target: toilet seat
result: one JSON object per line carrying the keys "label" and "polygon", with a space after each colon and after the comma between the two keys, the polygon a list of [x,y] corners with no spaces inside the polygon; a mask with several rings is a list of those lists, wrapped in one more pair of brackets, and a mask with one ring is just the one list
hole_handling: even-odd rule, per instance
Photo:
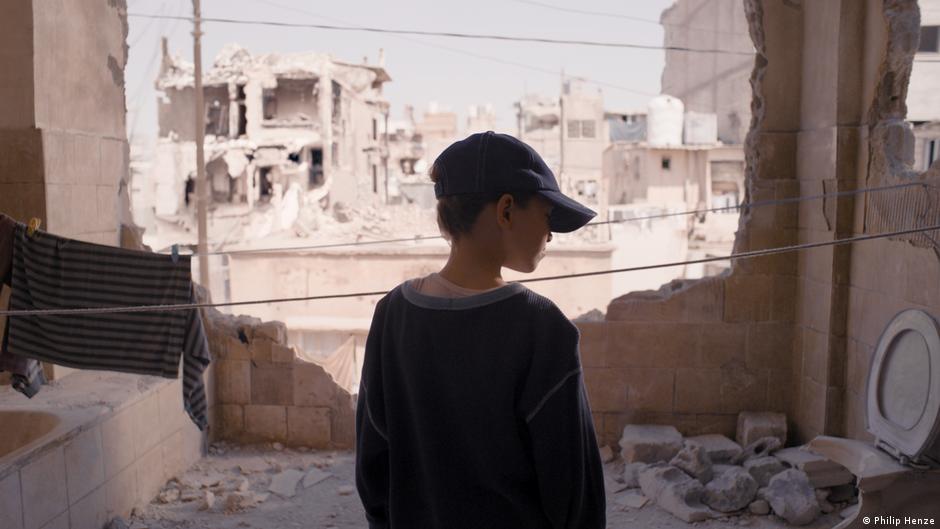
{"label": "toilet seat", "polygon": [[934,318],[922,310],[904,310],[896,316],[883,331],[871,361],[867,386],[867,429],[876,439],[875,444],[903,464],[918,467],[940,467],[940,328]]}

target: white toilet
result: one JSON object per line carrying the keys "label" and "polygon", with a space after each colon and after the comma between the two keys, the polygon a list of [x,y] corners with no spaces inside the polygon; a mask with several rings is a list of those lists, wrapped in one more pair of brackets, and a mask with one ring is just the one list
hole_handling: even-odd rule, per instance
{"label": "white toilet", "polygon": [[867,385],[867,429],[875,438],[874,444],[850,439],[826,436],[817,437],[807,444],[809,449],[842,465],[856,476],[859,490],[859,507],[857,515],[844,520],[837,528],[862,527],[879,521],[883,525],[896,525],[895,521],[905,525],[905,518],[933,518],[932,524],[940,524],[940,326],[928,313],[918,310],[907,310],[898,314],[883,331],[871,362]]}

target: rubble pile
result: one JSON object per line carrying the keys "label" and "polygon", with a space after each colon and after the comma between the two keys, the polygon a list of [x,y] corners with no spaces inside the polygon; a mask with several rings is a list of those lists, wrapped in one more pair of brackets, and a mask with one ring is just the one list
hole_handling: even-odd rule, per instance
{"label": "rubble pile", "polygon": [[[782,448],[786,438],[786,418],[783,414],[750,412],[739,415],[737,442],[722,435],[711,434],[684,438],[673,426],[627,424],[619,441],[620,453],[604,458],[608,493],[614,493],[613,503],[621,510],[639,509],[651,503],[688,523],[717,518],[739,517],[742,524],[748,524],[747,517],[769,515],[781,518],[791,525],[807,525],[826,513],[841,512],[843,517],[850,516],[858,501],[853,476],[843,467],[802,447]],[[742,448],[741,439],[749,441]]]}

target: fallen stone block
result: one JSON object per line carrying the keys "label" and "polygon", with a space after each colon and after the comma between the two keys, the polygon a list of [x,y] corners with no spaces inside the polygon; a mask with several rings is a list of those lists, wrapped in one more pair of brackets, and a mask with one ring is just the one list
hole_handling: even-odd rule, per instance
{"label": "fallen stone block", "polygon": [[738,414],[736,440],[741,446],[747,446],[763,437],[773,437],[778,439],[781,447],[786,444],[787,428],[786,415],[782,413],[768,412],[742,412]]}
{"label": "fallen stone block", "polygon": [[748,445],[739,455],[732,459],[732,464],[739,465],[748,460],[754,458],[764,457],[770,455],[781,447],[780,441],[774,437],[764,437]]}
{"label": "fallen stone block", "polygon": [[267,499],[267,494],[261,495],[250,492],[234,492],[227,495],[224,502],[223,507],[224,512],[229,513],[234,513],[250,509],[255,507]]}
{"label": "fallen stone block", "polygon": [[214,506],[215,500],[215,494],[209,490],[205,490],[202,494],[201,501],[199,506],[199,510],[210,510]]}
{"label": "fallen stone block", "polygon": [[686,442],[681,450],[670,460],[669,464],[682,470],[692,477],[697,479],[703,484],[707,484],[713,477],[712,463],[708,455],[701,445],[694,443]]}
{"label": "fallen stone block", "polygon": [[645,506],[649,502],[649,498],[639,492],[633,491],[615,497],[615,502],[622,510],[627,508],[632,509],[639,509]]}
{"label": "fallen stone block", "polygon": [[661,508],[686,522],[702,521],[711,518],[713,514],[701,501],[704,488],[700,482],[690,477],[683,471],[675,467],[667,465],[654,465],[640,473],[639,482],[644,495],[652,500]]}
{"label": "fallen stone block", "polygon": [[742,447],[737,443],[723,435],[717,434],[707,434],[687,438],[688,442],[698,444],[702,446],[709,457],[713,464],[718,463],[725,463],[729,462],[742,451]]}
{"label": "fallen stone block", "polygon": [[614,460],[615,455],[613,451],[610,447],[605,445],[599,451],[602,463],[608,463]]}
{"label": "fallen stone block", "polygon": [[645,463],[636,462],[638,463],[629,463],[624,465],[622,475],[622,481],[626,488],[636,488],[640,486],[639,481],[639,474],[649,466]]}
{"label": "fallen stone block", "polygon": [[780,460],[773,456],[766,456],[762,457],[756,457],[748,460],[743,463],[743,468],[748,471],[755,480],[760,488],[768,485],[771,478],[775,475],[785,470],[786,467]]}
{"label": "fallen stone block", "polygon": [[724,513],[736,511],[745,508],[753,501],[758,489],[757,481],[744,469],[740,467],[734,467],[719,475],[705,486],[703,498],[704,503],[711,508]]}
{"label": "fallen stone block", "polygon": [[342,496],[349,495],[353,494],[355,492],[355,488],[353,486],[349,485],[346,485],[338,487],[337,492],[338,494]]}
{"label": "fallen stone block", "polygon": [[857,501],[857,490],[853,483],[848,484],[838,485],[830,488],[830,493],[828,497],[828,500],[834,503],[853,502]]}
{"label": "fallen stone block", "polygon": [[713,474],[716,476],[731,469],[740,467],[738,465],[724,464],[713,464],[712,468],[713,470]]}
{"label": "fallen stone block", "polygon": [[820,514],[820,508],[816,496],[815,491],[805,473],[796,469],[788,469],[771,478],[770,482],[766,488],[761,489],[763,498],[768,502],[775,514],[793,525],[806,525],[816,519]]}
{"label": "fallen stone block", "polygon": [[130,529],[127,523],[122,517],[118,516],[110,520],[105,529]]}
{"label": "fallen stone block", "polygon": [[748,507],[749,512],[756,515],[767,515],[770,511],[770,507],[766,500],[759,499],[750,503]]}
{"label": "fallen stone block", "polygon": [[285,498],[289,498],[295,495],[298,482],[304,477],[304,473],[294,469],[288,469],[274,476],[268,489],[271,492]]}
{"label": "fallen stone block", "polygon": [[682,436],[673,426],[657,425],[626,425],[619,443],[621,450],[621,456],[626,463],[640,462],[649,463],[670,461],[682,447]]}
{"label": "fallen stone block", "polygon": [[179,500],[181,495],[179,489],[175,488],[168,488],[159,493],[157,500],[161,503],[166,504],[175,502]]}

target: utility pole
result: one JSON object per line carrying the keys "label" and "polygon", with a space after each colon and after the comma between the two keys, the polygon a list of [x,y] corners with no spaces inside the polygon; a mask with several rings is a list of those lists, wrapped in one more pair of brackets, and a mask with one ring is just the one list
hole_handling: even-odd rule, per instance
{"label": "utility pole", "polygon": [[202,33],[200,28],[201,18],[200,0],[193,0],[194,21],[194,29],[192,34],[194,39],[194,58],[195,124],[197,179],[196,177],[198,236],[199,283],[208,290],[210,289],[209,280],[207,232],[207,213],[208,199],[204,151],[205,117],[204,97],[202,82],[201,39]]}

